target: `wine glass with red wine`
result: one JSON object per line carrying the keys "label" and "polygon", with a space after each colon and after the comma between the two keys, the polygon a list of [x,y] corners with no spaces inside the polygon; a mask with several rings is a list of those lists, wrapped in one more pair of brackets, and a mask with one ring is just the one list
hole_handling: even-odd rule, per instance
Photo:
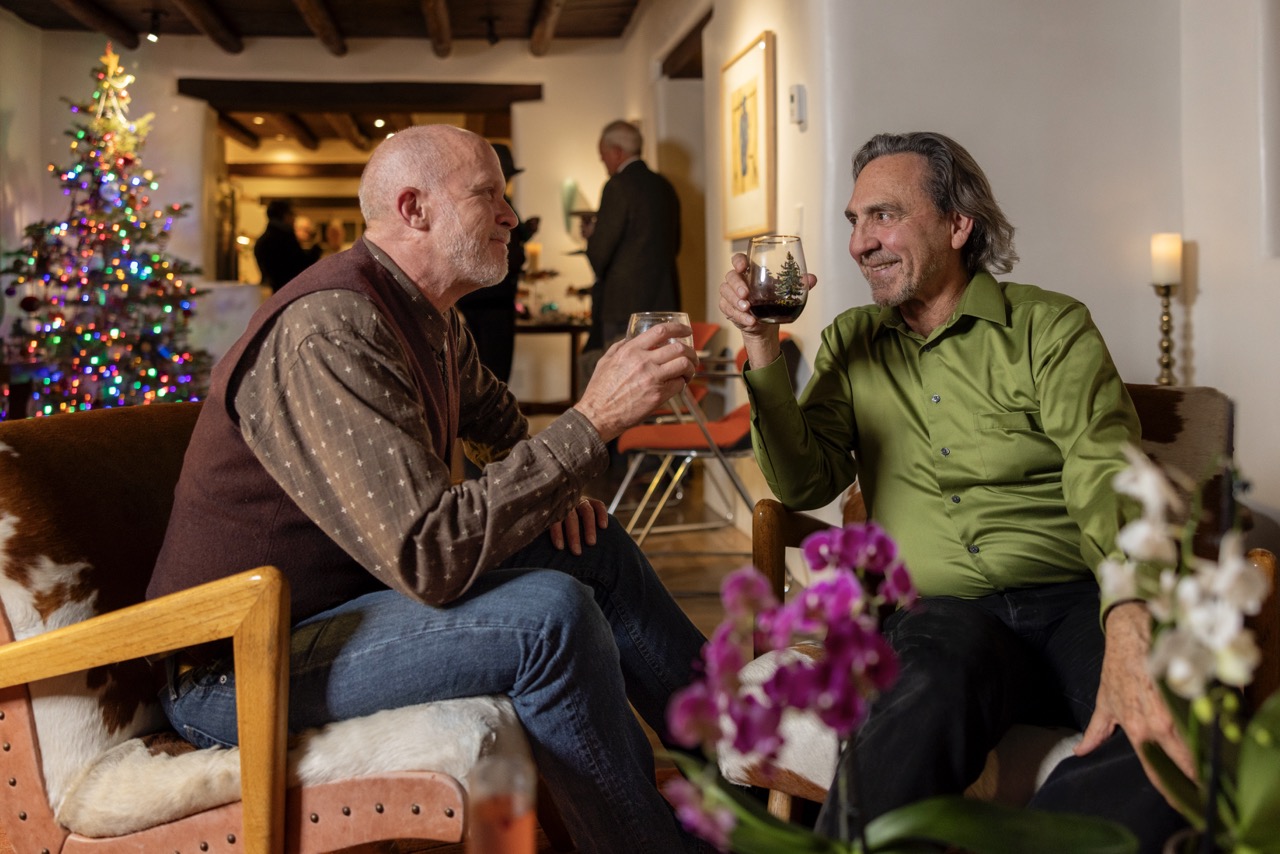
{"label": "wine glass with red wine", "polygon": [[792,235],[767,235],[751,239],[747,275],[749,311],[763,323],[787,323],[795,320],[801,313],[807,300],[807,289],[804,280],[807,271],[800,237]]}

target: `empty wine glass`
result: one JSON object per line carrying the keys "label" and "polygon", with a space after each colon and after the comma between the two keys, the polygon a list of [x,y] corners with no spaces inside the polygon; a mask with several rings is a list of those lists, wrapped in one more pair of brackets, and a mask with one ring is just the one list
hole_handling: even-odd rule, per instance
{"label": "empty wine glass", "polygon": [[767,235],[752,239],[749,247],[747,278],[749,311],[759,320],[766,323],[785,323],[793,321],[800,315],[806,303],[808,290],[803,280],[807,272],[800,237],[792,235]]}
{"label": "empty wine glass", "polygon": [[[626,338],[630,339],[657,325],[665,323],[675,323],[691,328],[689,316],[686,312],[665,311],[635,312],[630,316]],[[693,350],[693,339],[691,333],[681,337],[668,339],[671,341],[681,343]]]}
{"label": "empty wine glass", "polygon": [[[688,313],[670,311],[634,312],[629,319],[627,338],[631,339],[654,326],[665,323],[678,323],[692,329]],[[694,419],[710,446],[712,442],[705,417],[689,390],[687,384],[681,388],[678,396],[684,408]],[[680,343],[691,351],[695,350],[691,332],[687,335],[667,340]],[[673,397],[672,408],[679,419],[683,420],[680,407],[676,405]]]}

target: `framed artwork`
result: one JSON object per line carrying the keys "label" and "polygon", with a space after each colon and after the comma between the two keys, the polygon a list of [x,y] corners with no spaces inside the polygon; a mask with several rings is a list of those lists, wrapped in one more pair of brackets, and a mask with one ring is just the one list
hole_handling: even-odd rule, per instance
{"label": "framed artwork", "polygon": [[766,30],[722,66],[721,88],[722,131],[724,140],[723,174],[724,234],[729,240],[745,238],[773,231],[775,227],[775,85],[774,33]]}

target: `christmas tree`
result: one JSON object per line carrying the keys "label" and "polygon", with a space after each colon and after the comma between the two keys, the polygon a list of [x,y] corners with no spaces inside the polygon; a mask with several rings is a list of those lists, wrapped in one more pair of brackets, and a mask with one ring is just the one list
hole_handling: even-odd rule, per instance
{"label": "christmas tree", "polygon": [[50,163],[71,203],[65,219],[28,225],[22,248],[10,254],[5,293],[17,299],[20,311],[6,342],[6,362],[31,382],[29,413],[39,415],[96,408],[195,399],[202,395],[206,355],[189,351],[185,341],[195,293],[182,277],[197,270],[165,253],[171,225],[189,206],[180,204],[152,208],[151,194],[159,187],[152,172],[142,169],[139,154],[153,118],[150,114],[135,122],[127,118],[131,82],[109,44],[94,74],[96,82],[92,105],[70,104],[76,121],[68,132],[73,163],[63,170]]}
{"label": "christmas tree", "polygon": [[801,270],[792,253],[787,251],[786,258],[781,266],[775,292],[778,302],[783,304],[799,302],[804,295]]}

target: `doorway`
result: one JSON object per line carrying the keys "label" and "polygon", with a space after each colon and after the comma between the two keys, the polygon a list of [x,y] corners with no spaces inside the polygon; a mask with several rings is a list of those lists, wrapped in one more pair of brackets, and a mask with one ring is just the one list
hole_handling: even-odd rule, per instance
{"label": "doorway", "polygon": [[265,206],[274,199],[290,199],[298,216],[309,218],[323,238],[322,224],[342,235],[341,246],[349,245],[364,231],[357,200],[358,180],[370,153],[380,139],[411,125],[441,123],[463,127],[495,141],[510,141],[512,103],[542,99],[541,84],[374,81],[356,83],[179,78],[178,93],[206,101],[216,116],[220,153],[213,161],[215,197],[208,206],[215,212],[213,260],[216,280],[255,283],[260,280],[252,252],[253,240],[266,228]]}

